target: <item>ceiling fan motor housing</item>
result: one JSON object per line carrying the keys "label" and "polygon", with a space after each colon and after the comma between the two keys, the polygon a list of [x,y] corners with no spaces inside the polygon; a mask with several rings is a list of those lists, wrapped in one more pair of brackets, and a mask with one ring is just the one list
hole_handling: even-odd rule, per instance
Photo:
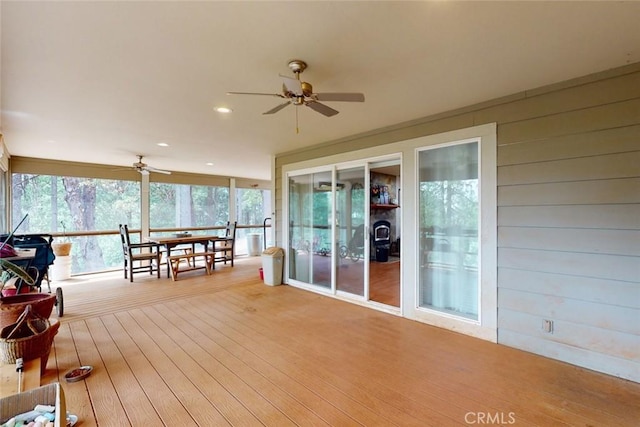
{"label": "ceiling fan motor housing", "polygon": [[306,82],[301,82],[302,92],[305,97],[310,97],[313,93],[313,89],[311,84]]}
{"label": "ceiling fan motor housing", "polygon": [[264,114],[273,114],[280,111],[288,105],[301,106],[306,106],[319,113],[327,117],[332,117],[340,112],[318,101],[364,102],[364,95],[361,93],[314,93],[313,88],[311,84],[300,79],[300,75],[307,67],[307,63],[301,60],[296,59],[289,61],[288,65],[291,71],[295,74],[296,78],[280,75],[283,81],[282,88],[282,92],[274,94],[270,93],[236,92],[228,92],[228,94],[249,95],[261,95],[274,96],[288,100],[263,113]]}

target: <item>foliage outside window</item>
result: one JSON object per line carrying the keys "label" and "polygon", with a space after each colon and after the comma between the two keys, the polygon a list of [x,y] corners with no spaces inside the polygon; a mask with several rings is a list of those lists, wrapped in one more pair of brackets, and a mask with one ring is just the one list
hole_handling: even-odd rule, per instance
{"label": "foliage outside window", "polygon": [[229,188],[225,187],[187,185],[156,183],[150,183],[150,228],[177,228],[214,226],[224,226],[229,218]]}
{"label": "foliage outside window", "polygon": [[330,279],[314,270],[312,266],[314,258],[329,249],[331,242],[331,217],[332,207],[331,188],[331,172],[321,172],[312,174],[289,177],[289,253],[293,255],[289,265],[289,278],[326,287],[331,287]]}
{"label": "foliage outside window", "polygon": [[477,320],[479,303],[478,297],[479,287],[479,243],[478,239],[479,221],[479,185],[478,142],[472,142],[421,151],[419,155],[419,178],[420,250],[420,306],[471,319]]}
{"label": "foliage outside window", "polygon": [[[63,223],[66,230],[75,232],[109,230],[116,229],[119,223],[127,223],[132,228],[140,228],[140,187],[138,182],[98,179],[25,174],[17,174],[12,175],[12,215],[14,219],[21,219],[25,214],[29,215],[16,234],[43,234],[63,232]],[[72,272],[77,273],[103,270],[120,266],[122,262],[122,254],[118,235],[108,236],[86,236],[67,238],[73,242],[72,263]]]}
{"label": "foliage outside window", "polygon": [[[29,215],[16,234],[47,234],[110,231],[116,230],[119,223],[125,223],[133,230],[141,228],[141,185],[139,181],[128,181],[14,173],[12,177],[12,218],[18,222],[25,214]],[[174,229],[194,227],[223,227],[229,219],[230,205],[229,187],[204,186],[150,183],[149,191],[150,205],[150,225],[152,229]],[[102,236],[73,236],[55,237],[56,241],[67,240],[72,241],[72,273],[76,274],[122,268],[122,254],[120,238],[116,233]],[[237,189],[238,224],[261,225],[271,209],[269,190]],[[263,234],[261,228],[245,229],[250,232]],[[238,249],[242,248],[245,241],[242,237]],[[133,234],[132,239],[137,242],[139,236]]]}
{"label": "foliage outside window", "polygon": [[254,225],[263,224],[264,219],[270,216],[271,209],[270,196],[270,190],[254,189],[248,189],[238,188],[236,192],[237,220],[239,224]]}
{"label": "foliage outside window", "polygon": [[[264,231],[262,227],[266,218],[270,217],[271,213],[271,191],[259,189],[237,188],[236,193],[236,219],[238,224],[247,225],[259,225],[261,228],[255,227],[247,229],[243,228],[236,230],[236,253],[241,254],[248,253],[247,240],[247,236],[251,234],[258,234],[258,241],[263,241],[264,246]],[[271,246],[271,242],[267,241],[265,246]],[[266,238],[270,237],[270,233],[266,233]]]}

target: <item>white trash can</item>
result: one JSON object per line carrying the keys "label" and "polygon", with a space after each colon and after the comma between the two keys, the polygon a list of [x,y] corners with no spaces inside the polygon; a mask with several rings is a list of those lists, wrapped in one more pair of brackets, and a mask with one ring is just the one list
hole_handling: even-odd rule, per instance
{"label": "white trash can", "polygon": [[49,278],[53,281],[60,281],[69,280],[71,276],[72,259],[70,255],[65,256],[56,256],[54,263],[50,266],[49,271]]}
{"label": "white trash can", "polygon": [[262,260],[264,283],[271,286],[282,285],[284,251],[282,248],[276,247],[271,247],[266,249],[262,253]]}
{"label": "white trash can", "polygon": [[246,235],[247,241],[247,248],[249,256],[256,256],[260,255],[261,247],[261,235],[258,233],[251,233]]}

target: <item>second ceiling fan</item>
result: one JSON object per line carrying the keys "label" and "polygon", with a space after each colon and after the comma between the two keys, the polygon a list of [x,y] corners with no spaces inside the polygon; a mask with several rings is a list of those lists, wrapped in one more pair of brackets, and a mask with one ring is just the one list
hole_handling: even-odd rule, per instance
{"label": "second ceiling fan", "polygon": [[155,168],[143,162],[143,155],[137,155],[138,161],[132,165],[134,170],[138,171],[141,175],[149,175],[150,172],[165,174],[169,176],[172,172],[164,170]]}
{"label": "second ceiling fan", "polygon": [[300,74],[307,68],[307,64],[301,60],[292,60],[287,64],[297,78],[280,75],[283,82],[281,93],[227,92],[231,95],[251,95],[274,96],[286,99],[287,101],[263,113],[264,114],[273,114],[292,104],[296,106],[304,105],[328,117],[334,116],[340,112],[318,101],[364,102],[364,94],[360,93],[314,93],[313,88],[311,84],[300,80]]}

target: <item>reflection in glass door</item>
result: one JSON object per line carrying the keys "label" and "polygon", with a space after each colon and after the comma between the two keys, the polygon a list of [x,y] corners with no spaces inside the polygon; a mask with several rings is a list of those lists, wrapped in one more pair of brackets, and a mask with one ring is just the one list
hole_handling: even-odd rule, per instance
{"label": "reflection in glass door", "polygon": [[365,202],[366,197],[365,190],[365,167],[337,170],[336,199],[336,238],[335,242],[336,264],[336,286],[337,290],[361,296],[365,296],[365,241],[365,220],[367,213]]}
{"label": "reflection in glass door", "polygon": [[331,246],[332,190],[332,180],[330,171],[288,177],[289,179],[289,278],[331,289],[331,261],[330,250]]}
{"label": "reflection in glass door", "polygon": [[478,141],[425,150],[419,153],[419,193],[420,271],[419,306],[478,321],[479,267],[479,249],[478,232],[479,218]]}

